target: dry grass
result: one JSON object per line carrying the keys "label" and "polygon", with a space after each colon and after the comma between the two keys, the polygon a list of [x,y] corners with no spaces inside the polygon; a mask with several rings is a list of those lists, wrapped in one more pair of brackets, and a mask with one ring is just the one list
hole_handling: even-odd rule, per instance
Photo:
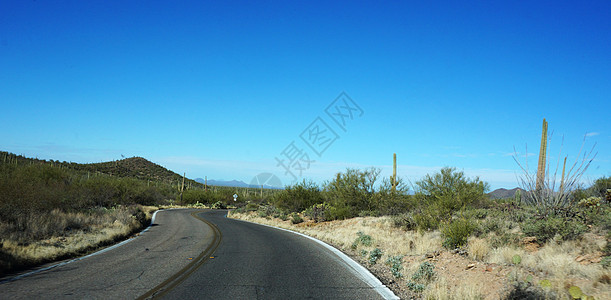
{"label": "dry grass", "polygon": [[488,255],[491,249],[489,243],[486,239],[471,237],[468,241],[468,253],[470,258],[477,261],[483,261]]}
{"label": "dry grass", "polygon": [[[390,217],[359,217],[347,220],[318,223],[307,222],[295,225],[288,221],[260,217],[255,213],[230,213],[230,217],[283,228],[303,233],[314,237],[333,245],[346,253],[352,253],[354,258],[359,261],[379,277],[386,278],[385,282],[393,281],[391,288],[399,296],[403,298],[424,297],[431,299],[480,299],[480,287],[465,280],[458,284],[448,285],[444,279],[446,275],[439,273],[437,280],[430,284],[423,295],[415,294],[406,289],[407,281],[425,259],[425,254],[441,253],[442,249],[442,240],[439,232],[426,232],[420,233],[412,231],[407,231],[394,227]],[[390,267],[382,263],[390,257],[398,255],[403,256],[403,278],[393,278],[390,274]],[[370,251],[377,247],[383,251],[383,255],[375,266],[371,266],[362,258],[358,254],[354,255],[362,250]],[[371,246],[358,245],[357,251],[352,251],[351,247],[358,236],[356,232],[361,232],[374,238]]]}
{"label": "dry grass", "polygon": [[[288,221],[260,217],[255,213],[238,214],[230,213],[231,217],[293,230],[312,236],[335,246],[347,253],[352,253],[353,257],[369,268],[378,276],[392,279],[395,283],[389,285],[397,295],[408,298],[417,297],[428,299],[497,299],[509,289],[515,276],[524,279],[531,275],[535,283],[547,278],[552,284],[552,291],[558,295],[567,295],[567,286],[578,285],[586,294],[594,296],[598,299],[611,299],[611,286],[605,278],[611,277],[609,270],[596,263],[583,264],[575,260],[581,255],[595,253],[603,249],[606,243],[603,237],[595,237],[585,234],[581,240],[561,242],[552,240],[535,252],[528,252],[518,245],[492,248],[489,238],[470,238],[468,244],[468,257],[463,257],[444,251],[441,245],[442,241],[439,232],[418,233],[413,231],[407,231],[394,227],[390,217],[360,217],[346,220],[317,223],[307,222],[295,225]],[[404,290],[407,281],[425,259],[423,255],[437,252],[442,254],[429,260],[437,265],[438,278],[429,284],[422,295],[416,295]],[[370,251],[375,248],[380,248],[384,254],[378,262],[384,262],[389,256],[404,255],[402,272],[404,277],[400,279],[392,278],[388,267],[382,263],[372,266],[357,254],[362,250]],[[373,242],[371,246],[358,245],[357,251],[351,251],[351,246],[357,238],[357,232],[372,236]],[[519,255],[523,261],[515,267],[512,262],[514,255]],[[467,270],[467,266],[474,263],[477,267]],[[487,271],[487,266],[492,266],[492,271]]]}
{"label": "dry grass", "polygon": [[512,259],[514,255],[519,255],[522,260],[521,264],[515,268],[519,270],[524,277],[531,273],[538,280],[548,279],[552,284],[552,291],[559,295],[565,295],[568,286],[577,285],[588,295],[593,295],[598,299],[611,299],[611,285],[599,281],[606,276],[611,276],[611,271],[602,267],[599,263],[584,262],[580,263],[576,259],[581,256],[598,252],[604,247],[604,242],[600,242],[601,239],[588,241],[589,235],[585,234],[581,240],[560,242],[556,240],[552,240],[535,252],[528,252],[518,247],[503,247],[491,250],[487,262],[505,265],[512,265]]}
{"label": "dry grass", "polygon": [[429,300],[477,300],[484,299],[481,292],[481,288],[475,284],[465,284],[453,289],[451,289],[447,282],[444,278],[441,277],[431,283],[429,287],[424,294],[422,298]]}
{"label": "dry grass", "polygon": [[241,214],[230,213],[230,217],[236,218],[263,224],[289,229],[309,235],[337,246],[344,250],[350,248],[357,237],[357,231],[375,238],[372,245],[368,247],[360,245],[359,248],[370,250],[376,248],[385,249],[383,259],[385,259],[389,256],[401,255],[418,256],[441,249],[441,238],[439,232],[427,232],[423,233],[407,232],[393,226],[390,217],[359,217],[346,220],[317,223],[308,222],[294,225],[289,221],[282,221],[278,219],[270,219],[259,217],[255,213]]}
{"label": "dry grass", "polygon": [[23,216],[19,226],[24,228],[20,229],[11,224],[0,223],[0,232],[2,236],[0,243],[0,274],[8,271],[82,254],[125,238],[143,227],[151,218],[152,213],[157,207],[131,206],[133,207],[120,207],[113,209],[98,209],[85,212],[64,212],[56,209],[47,214],[31,214]]}

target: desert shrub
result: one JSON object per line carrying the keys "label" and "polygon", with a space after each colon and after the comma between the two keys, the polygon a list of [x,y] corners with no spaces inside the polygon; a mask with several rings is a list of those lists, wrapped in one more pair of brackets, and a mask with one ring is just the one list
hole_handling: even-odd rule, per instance
{"label": "desert shrub", "polygon": [[383,254],[382,250],[378,248],[376,248],[370,252],[369,257],[369,263],[373,265],[375,265],[376,264],[378,260]]}
{"label": "desert shrub", "polygon": [[605,256],[602,260],[601,263],[603,267],[607,268],[611,268],[611,232],[608,232],[606,238],[606,244],[603,250]]}
{"label": "desert shrub", "polygon": [[250,212],[253,211],[257,211],[259,207],[260,206],[254,203],[247,203],[244,207],[244,211]]}
{"label": "desert shrub", "polygon": [[416,293],[421,293],[425,290],[426,286],[425,284],[417,283],[412,281],[408,281],[406,284],[407,288],[412,291]]}
{"label": "desert shrub", "polygon": [[292,224],[298,224],[303,222],[303,220],[300,215],[296,213],[293,213],[289,216],[291,216],[291,220]]}
{"label": "desert shrub", "polygon": [[605,256],[601,261],[601,265],[605,268],[611,268],[611,256]]}
{"label": "desert shrub", "polygon": [[285,189],[275,194],[272,199],[272,203],[279,208],[293,212],[300,212],[314,205],[324,203],[324,198],[321,189],[313,181],[307,181],[304,179],[303,181],[294,185],[285,187]]}
{"label": "desert shrub", "polygon": [[400,256],[393,256],[388,258],[385,263],[390,266],[391,270],[391,274],[396,278],[400,278],[404,275],[400,272],[403,268],[402,264],[402,260],[403,256],[398,255]]}
{"label": "desert shrub", "polygon": [[508,232],[501,232],[495,235],[491,235],[489,238],[491,248],[498,248],[503,246],[507,246],[514,245],[518,243],[519,243],[521,237],[519,234]]}
{"label": "desert shrub", "polygon": [[435,271],[434,272],[435,265],[427,261],[425,261],[419,266],[417,271],[411,276],[411,280],[407,282],[407,287],[412,291],[418,293],[422,293],[428,284],[433,281],[433,280],[437,275]]}
{"label": "desert shrub", "polygon": [[151,187],[142,187],[136,194],[134,197],[134,203],[147,206],[152,206],[161,202],[164,198],[163,194],[157,188]]}
{"label": "desert shrub", "polygon": [[214,203],[213,203],[211,207],[213,209],[225,209],[227,208],[225,204],[226,203],[220,202],[222,201],[218,201]]}
{"label": "desert shrub", "polygon": [[418,227],[417,226],[411,213],[405,213],[397,215],[396,215],[392,217],[393,226],[404,229],[405,230],[414,230]]}
{"label": "desert shrub", "polygon": [[501,229],[503,220],[497,217],[498,218],[490,218],[480,222],[479,224],[474,231],[473,234],[477,236],[481,236],[485,235],[489,233],[498,233]]}
{"label": "desert shrub", "polygon": [[367,170],[347,169],[345,173],[338,173],[334,179],[326,184],[324,188],[325,194],[330,205],[342,210],[342,216],[348,218],[357,216],[360,211],[374,211],[377,205],[377,201],[378,196],[375,190],[375,186],[380,170],[373,168]]}
{"label": "desert shrub", "polygon": [[590,189],[593,196],[602,198],[602,200],[609,202],[610,200],[608,195],[611,195],[611,176],[607,177],[602,177],[596,180]]}
{"label": "desert shrub", "polygon": [[393,190],[391,182],[389,178],[383,178],[378,191],[376,205],[377,209],[375,211],[379,215],[396,215],[406,213],[415,207],[410,195],[408,195],[409,188],[402,178],[397,178],[397,187]]}
{"label": "desert shrub", "polygon": [[258,207],[257,213],[259,217],[269,217],[275,213],[276,211],[274,206],[267,205],[263,205]]}
{"label": "desert shrub", "polygon": [[320,222],[325,221],[330,219],[329,211],[331,206],[327,203],[323,203],[321,204],[317,204],[313,205],[305,210],[303,214],[309,217],[316,222]]}
{"label": "desert shrub", "polygon": [[341,204],[335,204],[337,205],[329,206],[327,213],[328,219],[331,220],[343,220],[348,219],[352,217],[352,213],[349,207],[346,206]]}
{"label": "desert shrub", "polygon": [[532,283],[523,281],[516,281],[512,286],[510,292],[505,296],[504,300],[542,300],[547,298],[544,292],[539,288],[533,285]]}
{"label": "desert shrub", "polygon": [[468,209],[463,211],[462,213],[465,218],[472,219],[482,220],[487,218],[489,211],[489,209],[477,208],[475,209]]}
{"label": "desert shrub", "polygon": [[358,233],[357,231],[357,236],[358,236],[354,242],[353,241],[352,248],[355,249],[358,247],[359,243],[360,244],[367,247],[372,245],[373,240],[371,236],[359,231]]}
{"label": "desert shrub", "polygon": [[440,172],[433,175],[427,175],[421,180],[416,182],[416,189],[415,200],[425,206],[424,214],[427,215],[416,222],[421,224],[420,228],[425,229],[437,229],[439,221],[450,219],[454,212],[470,207],[476,207],[484,202],[487,198],[485,193],[488,189],[488,184],[483,182],[478,178],[470,179],[465,176],[464,172],[460,172],[453,168],[446,167],[441,169]]}
{"label": "desert shrub", "polygon": [[417,271],[413,274],[412,279],[412,280],[416,281],[420,281],[429,282],[431,281],[436,277],[435,266],[434,264],[427,261],[424,261],[419,267]]}
{"label": "desert shrub", "polygon": [[577,238],[583,233],[587,231],[587,226],[581,222],[557,216],[551,215],[546,217],[537,217],[533,218],[528,222],[523,223],[521,226],[523,233],[527,236],[536,236],[538,242],[543,243],[551,239],[558,234],[562,240],[571,240]]}
{"label": "desert shrub", "polygon": [[418,230],[425,230],[423,231],[431,230],[435,230],[439,228],[440,223],[441,219],[438,211],[434,208],[426,208],[420,212],[413,215],[413,219]]}
{"label": "desert shrub", "polygon": [[466,245],[469,236],[474,232],[477,227],[476,223],[471,220],[464,218],[454,220],[442,228],[442,235],[445,239],[443,243],[443,246],[449,249],[452,249]]}

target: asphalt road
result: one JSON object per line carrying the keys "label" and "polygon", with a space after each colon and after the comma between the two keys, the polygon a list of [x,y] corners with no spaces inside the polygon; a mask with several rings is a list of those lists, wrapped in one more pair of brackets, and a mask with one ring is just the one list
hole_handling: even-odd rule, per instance
{"label": "asphalt road", "polygon": [[339,257],[321,245],[301,236],[286,231],[250,223],[225,218],[225,211],[207,211],[198,214],[217,226],[222,234],[222,240],[214,254],[214,258],[207,261],[180,284],[166,294],[163,298],[172,299],[382,299],[381,295],[369,285]]}
{"label": "asphalt road", "polygon": [[226,211],[169,210],[158,213],[154,226],[131,242],[106,252],[13,281],[0,284],[0,299],[31,298],[130,299],[139,298],[190,299],[383,299],[377,288],[372,287],[371,281],[354,267],[322,245],[302,236],[282,230],[226,218]]}
{"label": "asphalt road", "polygon": [[149,230],[125,244],[106,252],[10,282],[0,284],[0,299],[134,299],[146,293],[190,264],[214,240],[214,232],[210,226],[190,215],[197,210],[181,210],[161,211],[157,213],[154,224]]}

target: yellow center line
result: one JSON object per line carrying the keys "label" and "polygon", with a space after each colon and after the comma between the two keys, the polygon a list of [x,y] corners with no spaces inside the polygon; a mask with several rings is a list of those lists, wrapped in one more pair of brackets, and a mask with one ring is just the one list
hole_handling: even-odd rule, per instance
{"label": "yellow center line", "polygon": [[199,210],[191,213],[192,216],[210,226],[213,231],[214,239],[210,245],[196,258],[186,266],[175,274],[146,293],[136,299],[152,299],[159,298],[163,296],[186,279],[204,263],[208,260],[213,258],[212,254],[216,251],[222,239],[222,234],[216,225],[197,215],[204,210]]}

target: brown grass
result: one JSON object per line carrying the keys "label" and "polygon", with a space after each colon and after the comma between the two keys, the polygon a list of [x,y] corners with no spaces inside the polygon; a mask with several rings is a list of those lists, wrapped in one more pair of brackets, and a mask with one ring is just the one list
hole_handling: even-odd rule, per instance
{"label": "brown grass", "polygon": [[101,247],[126,238],[141,228],[150,221],[152,213],[157,207],[131,206],[111,209],[96,209],[83,212],[64,212],[57,209],[45,214],[32,213],[22,216],[18,226],[12,224],[0,223],[0,233],[2,237],[0,241],[0,274],[51,261],[81,255]]}

